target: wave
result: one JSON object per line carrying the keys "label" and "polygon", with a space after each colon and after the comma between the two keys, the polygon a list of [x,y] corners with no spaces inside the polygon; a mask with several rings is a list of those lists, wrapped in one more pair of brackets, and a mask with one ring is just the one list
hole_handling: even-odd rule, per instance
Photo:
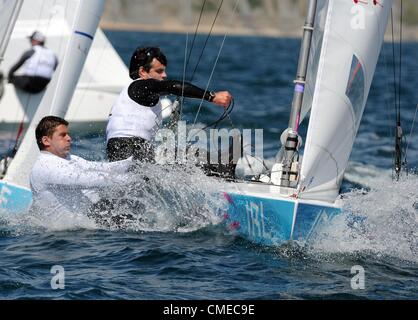
{"label": "wave", "polygon": [[[322,228],[312,243],[311,251],[327,253],[365,253],[372,254],[378,257],[392,257],[413,262],[418,262],[418,177],[416,173],[404,173],[398,181],[393,181],[390,171],[377,169],[370,166],[362,169],[357,168],[347,175],[349,179],[364,186],[360,189],[354,189],[343,195],[343,203],[342,214],[334,218],[329,225]],[[354,174],[355,170],[358,175]]]}

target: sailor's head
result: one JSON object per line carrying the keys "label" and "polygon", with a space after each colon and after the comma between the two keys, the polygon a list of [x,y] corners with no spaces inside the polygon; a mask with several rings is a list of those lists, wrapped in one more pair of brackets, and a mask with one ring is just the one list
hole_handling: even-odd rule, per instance
{"label": "sailor's head", "polygon": [[35,133],[37,144],[41,151],[47,151],[52,153],[60,157],[65,158],[69,155],[71,147],[71,138],[68,132],[68,122],[61,118],[53,116],[46,116],[39,122],[36,128]]}
{"label": "sailor's head", "polygon": [[146,47],[142,48],[138,47],[132,55],[130,62],[129,74],[132,79],[135,80],[139,78],[144,79],[150,79],[163,80],[167,78],[166,70],[167,64],[167,58],[158,47]]}
{"label": "sailor's head", "polygon": [[33,46],[36,45],[44,45],[46,39],[45,35],[38,31],[35,31],[28,37],[30,41]]}

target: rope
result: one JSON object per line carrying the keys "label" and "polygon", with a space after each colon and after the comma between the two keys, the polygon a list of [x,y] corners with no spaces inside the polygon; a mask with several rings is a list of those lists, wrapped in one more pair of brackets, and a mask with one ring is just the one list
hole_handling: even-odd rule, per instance
{"label": "rope", "polygon": [[402,145],[403,140],[401,122],[401,92],[402,70],[402,52],[403,12],[403,1],[401,0],[400,11],[400,23],[399,46],[399,66],[398,79],[396,76],[396,62],[395,45],[394,32],[393,13],[393,9],[391,12],[392,46],[393,70],[393,78],[395,98],[395,111],[396,115],[395,136],[395,148],[393,156],[393,160],[396,178],[396,180],[399,180],[400,173],[402,169],[402,165],[407,163],[402,161],[402,152],[405,150]]}
{"label": "rope", "polygon": [[[192,50],[193,52],[195,42],[200,24],[204,9],[206,2],[206,0],[204,0],[204,1],[202,5],[198,21],[194,34],[192,41],[191,47],[187,58],[186,61],[185,69],[187,72],[187,68],[190,62],[191,56]],[[186,47],[187,49],[187,44]]]}
{"label": "rope", "polygon": [[[183,86],[184,88],[185,76],[186,72],[191,59],[191,54],[194,48],[196,38],[202,15],[206,0],[205,0],[202,6],[197,26],[195,30],[194,36],[192,42],[192,44],[186,59],[188,38],[188,32],[186,35],[185,64],[183,74]],[[217,12],[213,21],[209,32],[206,38],[198,59],[191,76],[189,81],[192,82],[193,79],[201,60],[204,52],[207,46],[208,41],[212,33],[215,24],[218,17],[223,4],[223,0],[219,4]],[[234,100],[232,99],[230,104],[224,110],[221,116],[217,120],[201,129],[198,132],[202,131],[212,126],[215,126],[215,128],[227,117],[229,118],[232,128],[233,126],[232,119],[230,118],[230,114],[234,107]],[[208,90],[210,84],[221,53],[228,33],[225,33],[214,64],[205,89],[204,96]],[[204,98],[202,98],[192,126],[192,130],[194,129],[199,114],[203,104]],[[233,10],[233,14],[234,14],[238,5],[239,0],[237,0],[235,6]],[[183,102],[180,108],[180,114],[179,119],[181,116]],[[183,98],[183,91],[182,96]]]}
{"label": "rope", "polygon": [[[394,103],[394,101],[388,101],[392,99],[385,99],[386,113],[386,117],[388,133],[388,137],[393,137],[394,135],[392,126],[394,122],[394,120],[392,116],[392,103]],[[388,51],[386,53],[383,51],[384,67],[385,65],[386,74],[390,74],[391,70],[389,70],[389,67],[390,63],[389,63],[387,55],[389,55]],[[386,81],[385,80],[386,88],[386,92],[391,92],[390,85],[388,77],[384,77]],[[392,157],[394,157],[394,153],[392,153]],[[383,49],[386,47],[384,45]]]}
{"label": "rope", "polygon": [[170,122],[167,127],[173,128],[179,120],[181,120],[182,113],[184,100],[184,87],[187,70],[187,68],[189,64],[191,59],[191,55],[195,45],[195,42],[203,13],[206,2],[206,0],[204,0],[204,1],[201,8],[200,13],[194,34],[189,52],[187,55],[188,39],[188,32],[186,32],[185,56],[183,71],[183,76],[182,81],[183,85],[182,88],[181,99],[177,96],[176,101],[180,102],[180,109],[179,111],[175,110],[172,111],[175,113],[171,118]]}
{"label": "rope", "polygon": [[221,8],[223,4],[223,0],[221,0],[221,2],[218,8],[217,12],[213,21],[209,32],[206,38],[196,65],[189,81],[192,82],[193,79],[199,65],[205,49],[207,45],[209,39],[211,35],[215,24],[220,12]]}
{"label": "rope", "polygon": [[[227,36],[227,32],[226,32],[221,43],[221,45],[218,51],[218,55],[217,56],[209,78],[205,89],[205,95],[208,90],[208,88],[212,79],[213,74],[216,67],[221,53]],[[204,100],[202,99],[201,101],[197,112],[192,126],[192,130],[194,128]],[[232,14],[233,16],[238,6],[239,0],[237,0],[234,7]],[[223,117],[224,114],[220,116]],[[229,107],[228,105],[228,107],[227,110]],[[224,112],[225,114],[225,109]]]}
{"label": "rope", "polygon": [[400,126],[400,122],[401,114],[400,116],[401,108],[401,90],[402,70],[402,46],[403,26],[403,0],[401,0],[400,5],[400,29],[399,50],[399,70],[398,91],[398,115],[397,113],[398,121],[398,122]]}

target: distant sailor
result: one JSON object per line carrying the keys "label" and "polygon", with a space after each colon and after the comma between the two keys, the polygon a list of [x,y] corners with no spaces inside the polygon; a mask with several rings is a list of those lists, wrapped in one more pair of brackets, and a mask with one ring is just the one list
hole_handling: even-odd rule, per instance
{"label": "distant sailor", "polygon": [[38,93],[44,90],[50,81],[58,64],[58,60],[54,52],[44,46],[46,38],[43,34],[36,30],[29,38],[32,46],[32,48],[24,53],[19,60],[10,70],[8,76],[8,81],[13,84],[18,88],[29,93]]}
{"label": "distant sailor", "polygon": [[80,157],[70,154],[71,144],[71,138],[68,132],[68,122],[60,117],[48,116],[42,119],[37,126],[35,134],[38,146],[41,152],[31,171],[30,178],[30,184],[33,195],[33,201],[32,210],[38,210],[46,214],[58,214],[80,212],[88,213],[89,208],[99,200],[97,191],[101,188],[118,185],[124,185],[130,181],[128,170],[133,163],[131,159],[111,163],[88,161]]}
{"label": "distant sailor", "polygon": [[230,104],[232,97],[228,91],[211,92],[206,91],[187,82],[166,79],[167,58],[158,47],[136,48],[131,58],[129,74],[133,81],[123,89],[112,108],[110,113],[106,131],[107,137],[107,154],[110,161],[125,159],[132,155],[137,159],[144,161],[154,161],[154,152],[152,144],[154,137],[162,122],[162,109],[160,97],[169,94],[186,97],[203,99],[225,108]]}

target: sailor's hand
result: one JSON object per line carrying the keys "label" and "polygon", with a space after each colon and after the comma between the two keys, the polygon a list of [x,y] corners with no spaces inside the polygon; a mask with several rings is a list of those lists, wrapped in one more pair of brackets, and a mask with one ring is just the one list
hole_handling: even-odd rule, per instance
{"label": "sailor's hand", "polygon": [[213,93],[215,94],[211,102],[218,105],[222,106],[225,108],[227,108],[230,104],[232,99],[232,95],[227,91],[221,91]]}

